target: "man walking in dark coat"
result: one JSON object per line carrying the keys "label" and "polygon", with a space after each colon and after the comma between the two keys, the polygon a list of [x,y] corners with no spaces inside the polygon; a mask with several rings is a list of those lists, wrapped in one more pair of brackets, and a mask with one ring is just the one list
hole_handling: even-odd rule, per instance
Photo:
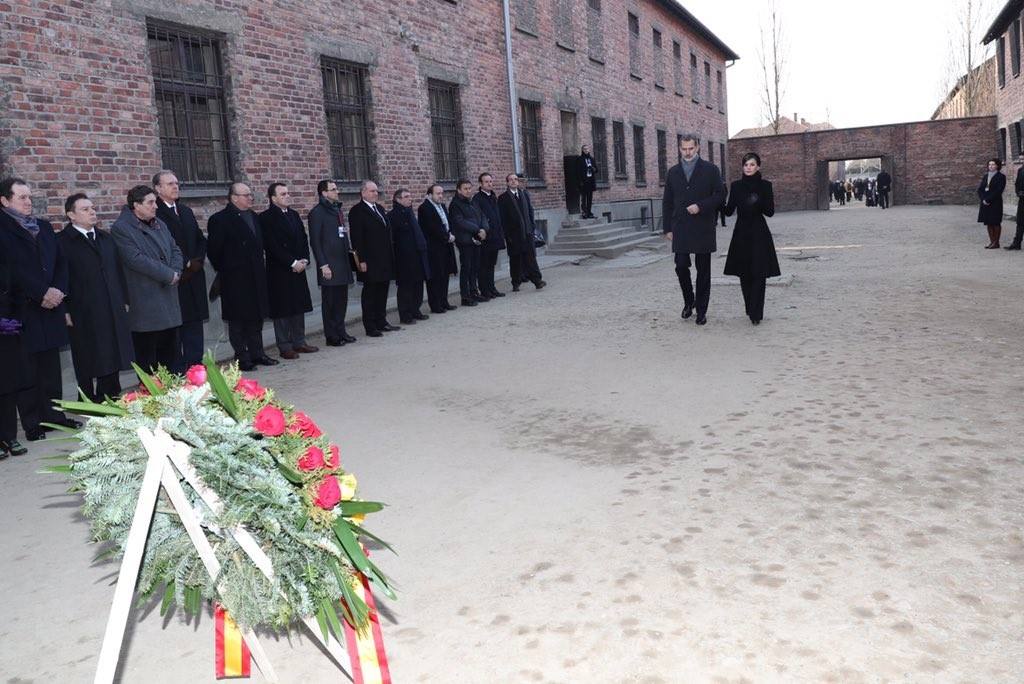
{"label": "man walking in dark coat", "polygon": [[892,184],[891,174],[884,170],[876,176],[876,185],[878,193],[878,203],[881,208],[885,209],[889,207],[889,195]]}
{"label": "man walking in dark coat", "polygon": [[499,210],[508,250],[510,273],[513,291],[518,291],[521,283],[531,281],[538,290],[546,285],[537,262],[534,240],[535,226],[534,209],[529,194],[520,184],[520,179],[514,172],[506,176],[507,190],[498,197]]}
{"label": "man walking in dark coat", "polygon": [[417,210],[418,221],[426,239],[429,270],[427,285],[428,302],[432,313],[441,314],[458,307],[448,302],[449,277],[458,272],[454,248],[455,238],[450,229],[450,219],[444,201],[444,191],[441,185],[433,184],[428,188],[426,197]]}
{"label": "man walking in dark coat", "polygon": [[281,358],[292,360],[298,358],[299,353],[314,353],[319,349],[306,343],[304,314],[313,310],[306,272],[309,261],[309,242],[299,213],[290,208],[290,192],[284,183],[275,182],[268,187],[269,208],[259,215],[266,261],[269,313],[274,322],[275,336]]}
{"label": "man walking in dark coat", "polygon": [[[711,271],[711,253],[716,252],[716,238],[717,214],[725,199],[725,189],[717,166],[700,158],[698,138],[693,134],[683,134],[678,141],[682,161],[668,170],[663,198],[663,231],[667,239],[671,239],[675,262],[675,268],[684,299],[682,318],[689,318],[696,306],[698,325],[705,325],[710,295]],[[697,271],[695,294],[690,274],[691,256],[693,253]]]}
{"label": "man walking in dark coat", "polygon": [[261,232],[251,208],[253,204],[253,192],[246,183],[233,183],[229,189],[227,206],[209,218],[207,253],[211,263],[218,273],[211,290],[211,301],[218,295],[221,300],[222,319],[227,323],[230,342],[241,370],[248,371],[259,365],[273,366],[280,362],[265,355],[262,335],[263,323],[269,312],[265,259]]}
{"label": "man walking in dark coat", "polygon": [[448,208],[448,212],[459,255],[460,281],[460,289],[462,304],[466,306],[474,306],[479,302],[489,301],[491,297],[480,293],[478,280],[480,251],[480,247],[487,234],[487,220],[477,207],[471,202],[472,186],[468,180],[460,179],[456,185],[456,193]]}
{"label": "man walking in dark coat", "polygon": [[101,402],[108,397],[115,398],[121,394],[120,370],[130,370],[134,355],[128,313],[127,283],[114,241],[108,234],[96,229],[97,215],[93,204],[84,193],[76,193],[67,198],[64,210],[70,222],[59,235],[59,242],[68,264],[69,290],[65,302],[73,362],[78,387],[92,401]]}
{"label": "man walking in dark coat", "polygon": [[[1024,166],[1019,166],[1015,178],[1014,188],[1017,200],[1016,221],[1016,226],[1015,235],[1012,242],[1003,249],[1017,251],[1022,249],[1022,239],[1024,239]],[[1024,165],[1024,150],[1021,150],[1018,161]]]}
{"label": "man walking in dark coat", "polygon": [[50,222],[33,215],[30,188],[20,177],[0,180],[0,231],[6,238],[0,246],[10,253],[12,289],[21,301],[18,307],[22,315],[21,340],[27,363],[25,389],[19,391],[16,400],[26,438],[31,441],[43,439],[45,435],[42,421],[79,428],[81,423],[54,409],[52,402],[62,397],[60,350],[68,341],[63,301],[68,290],[67,265]]}
{"label": "man walking in dark coat", "polygon": [[337,183],[332,180],[320,180],[317,188],[319,201],[310,211],[307,219],[312,251],[317,264],[317,278],[321,291],[321,309],[327,346],[340,346],[357,340],[346,332],[345,320],[347,312],[349,286],[354,282],[351,261],[351,249],[348,226],[338,199],[339,193]]}
{"label": "man walking in dark coat", "polygon": [[180,373],[192,366],[201,363],[204,352],[204,323],[209,317],[206,276],[204,268],[207,242],[191,209],[179,201],[179,181],[175,174],[168,170],[162,170],[153,176],[153,187],[158,196],[157,217],[165,223],[182,253],[184,265],[180,281],[177,288],[182,321],[179,331],[179,344],[178,355],[173,370]]}
{"label": "man walking in dark coat", "polygon": [[412,208],[412,194],[407,190],[401,187],[393,195],[394,208],[387,214],[386,219],[393,236],[395,255],[397,298],[400,321],[405,324],[414,324],[419,320],[428,320],[428,316],[420,311],[423,301],[424,285],[429,276],[429,262],[427,254],[427,244],[416,215]]}
{"label": "man walking in dark coat", "polygon": [[360,191],[361,200],[353,206],[348,215],[352,244],[358,264],[357,278],[363,285],[361,297],[363,324],[368,337],[381,337],[382,333],[400,330],[400,326],[391,325],[386,318],[387,301],[390,281],[394,279],[394,250],[391,232],[386,220],[384,208],[376,202],[380,191],[374,181],[363,181]]}
{"label": "man walking in dark coat", "polygon": [[497,195],[493,190],[494,183],[492,175],[486,172],[479,175],[479,189],[473,198],[473,202],[485,217],[489,226],[480,251],[479,287],[482,294],[492,297],[503,297],[506,296],[495,287],[495,269],[500,251],[505,249],[505,238],[502,226]]}

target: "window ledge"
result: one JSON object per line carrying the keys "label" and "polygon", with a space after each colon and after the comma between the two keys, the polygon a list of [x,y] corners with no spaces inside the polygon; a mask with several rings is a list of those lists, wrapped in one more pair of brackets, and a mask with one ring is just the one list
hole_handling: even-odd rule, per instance
{"label": "window ledge", "polygon": [[692,103],[697,104],[699,105],[700,103],[699,99],[693,98],[691,95],[691,99]]}
{"label": "window ledge", "polygon": [[589,61],[594,64],[603,67],[605,66],[605,62],[603,59],[594,57],[589,55]]}
{"label": "window ledge", "polygon": [[655,89],[662,91],[664,91],[666,87],[662,84],[655,83],[654,85]]}
{"label": "window ledge", "polygon": [[546,189],[547,187],[546,181],[543,179],[526,179],[526,185],[527,189]]}
{"label": "window ledge", "polygon": [[628,174],[616,174],[614,177],[615,180],[628,180]]}
{"label": "window ledge", "polygon": [[562,42],[563,41],[556,40],[556,46],[568,52],[572,53],[576,53],[576,48],[570,44]]}
{"label": "window ledge", "polygon": [[647,187],[647,185],[646,181],[639,181],[634,185],[638,188],[642,188]]}
{"label": "window ledge", "polygon": [[538,34],[532,30],[517,25],[514,30],[531,37],[535,38],[539,38]]}
{"label": "window ledge", "polygon": [[229,187],[230,187],[230,181],[224,181],[222,185],[192,185],[182,184],[180,191],[180,195],[182,199],[191,199],[217,197],[221,197],[226,200]]}
{"label": "window ledge", "polygon": [[632,72],[630,72],[630,77],[638,81],[643,81],[642,76]]}
{"label": "window ledge", "polygon": [[611,187],[609,182],[607,181],[597,181],[595,184],[596,189],[607,189]]}

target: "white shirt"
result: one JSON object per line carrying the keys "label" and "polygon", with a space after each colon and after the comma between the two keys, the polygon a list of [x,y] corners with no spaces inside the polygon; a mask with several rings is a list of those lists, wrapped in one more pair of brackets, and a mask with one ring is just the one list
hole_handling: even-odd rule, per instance
{"label": "white shirt", "polygon": [[95,229],[89,230],[80,227],[72,223],[73,228],[74,228],[80,233],[84,236],[89,239],[94,239]]}

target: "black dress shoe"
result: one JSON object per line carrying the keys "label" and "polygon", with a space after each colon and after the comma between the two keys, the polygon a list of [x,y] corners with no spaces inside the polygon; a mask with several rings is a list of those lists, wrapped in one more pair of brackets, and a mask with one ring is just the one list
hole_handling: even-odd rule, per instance
{"label": "black dress shoe", "polygon": [[256,368],[256,364],[251,361],[239,361],[238,364],[240,370],[244,372],[252,371]]}
{"label": "black dress shoe", "polygon": [[513,292],[517,292],[520,291],[520,285],[518,284],[513,284],[512,289]]}
{"label": "black dress shoe", "polygon": [[386,332],[396,331],[401,330],[402,327],[389,324],[385,324],[381,329],[381,331]]}
{"label": "black dress shoe", "polygon": [[705,325],[707,322],[706,315],[704,314],[698,314],[698,315],[695,322],[697,325]]}
{"label": "black dress shoe", "polygon": [[759,325],[761,321],[760,319],[751,318],[751,323],[756,326],[757,325]]}
{"label": "black dress shoe", "polygon": [[495,290],[489,293],[494,298],[504,297],[507,295],[506,294],[497,290]]}
{"label": "black dress shoe", "polygon": [[539,280],[535,282],[534,281],[534,285],[537,290],[544,288],[546,286],[546,282],[543,280]]}
{"label": "black dress shoe", "polygon": [[28,441],[37,441],[45,439],[46,435],[45,430],[41,427],[37,427],[25,431],[25,436]]}
{"label": "black dress shoe", "polygon": [[693,310],[692,305],[686,304],[683,309],[681,315],[682,319],[687,319],[691,317]]}
{"label": "black dress shoe", "polygon": [[474,299],[463,298],[460,303],[464,306],[471,307],[479,305]]}
{"label": "black dress shoe", "polygon": [[343,340],[334,338],[326,338],[326,345],[328,346],[339,347],[344,345],[345,343]]}
{"label": "black dress shoe", "polygon": [[344,332],[341,336],[341,341],[347,344],[357,342],[356,338]]}
{"label": "black dress shoe", "polygon": [[491,297],[480,293],[473,293],[472,296],[473,299],[478,302],[485,302],[490,301]]}
{"label": "black dress shoe", "polygon": [[446,310],[449,311],[457,309],[458,307],[457,305],[453,305],[449,303],[446,302]]}
{"label": "black dress shoe", "polygon": [[1003,248],[1006,250],[1020,251],[1022,248],[1020,243],[1014,242]]}
{"label": "black dress shoe", "polygon": [[383,335],[382,331],[376,330],[367,330],[366,332],[366,336],[369,337],[382,337]]}
{"label": "black dress shoe", "polygon": [[276,366],[281,362],[268,356],[264,355],[259,357],[254,358],[253,361],[256,364],[266,366]]}
{"label": "black dress shoe", "polygon": [[443,309],[435,309],[431,308],[431,313],[436,314],[442,314],[447,312],[448,310],[447,308]]}
{"label": "black dress shoe", "polygon": [[18,441],[14,440],[8,441],[0,442],[0,449],[4,449],[11,455],[17,456],[26,454],[29,450]]}
{"label": "black dress shoe", "polygon": [[400,317],[400,322],[404,325],[411,325],[416,323],[416,319],[409,317]]}
{"label": "black dress shoe", "polygon": [[78,429],[82,427],[83,423],[75,419],[65,417],[62,420],[54,421],[55,424],[60,425],[73,429]]}
{"label": "black dress shoe", "polygon": [[419,320],[428,320],[429,316],[420,312],[416,312],[413,317],[414,319]]}

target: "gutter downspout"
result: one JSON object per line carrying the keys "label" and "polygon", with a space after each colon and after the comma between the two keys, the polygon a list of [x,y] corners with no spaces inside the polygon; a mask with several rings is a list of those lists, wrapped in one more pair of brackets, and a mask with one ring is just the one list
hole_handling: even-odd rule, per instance
{"label": "gutter downspout", "polygon": [[520,144],[520,134],[517,114],[516,91],[513,60],[510,9],[510,0],[503,0],[503,11],[505,42],[506,64],[513,147],[514,165],[515,173],[522,174],[522,166]]}

